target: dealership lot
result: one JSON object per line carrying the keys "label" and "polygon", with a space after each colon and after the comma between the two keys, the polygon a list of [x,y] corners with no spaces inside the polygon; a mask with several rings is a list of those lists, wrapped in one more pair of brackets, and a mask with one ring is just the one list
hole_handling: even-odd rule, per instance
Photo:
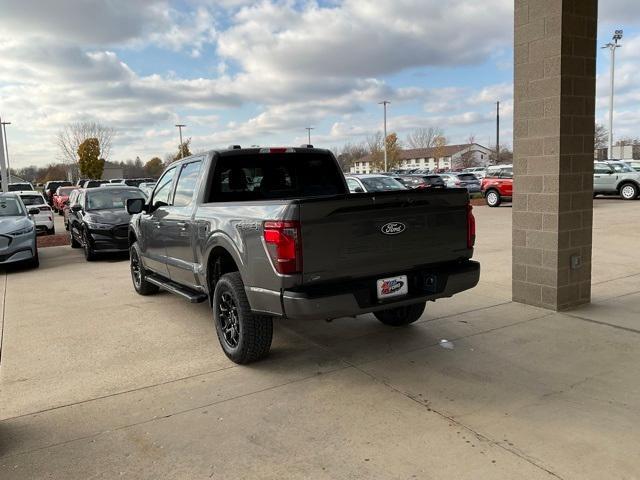
{"label": "dealership lot", "polygon": [[126,259],[112,256],[89,264],[78,250],[57,246],[41,250],[40,270],[9,269],[0,276],[3,306],[0,372],[0,479],[66,478],[368,478],[636,478],[640,469],[640,434],[632,427],[640,422],[640,213],[637,203],[603,198],[594,202],[594,236],[593,303],[564,315],[510,302],[511,208],[475,208],[478,228],[477,256],[484,268],[478,288],[428,306],[422,321],[406,329],[389,329],[370,316],[340,319],[331,323],[277,321],[271,357],[245,368],[231,363],[220,350],[207,304],[191,305],[167,293],[142,298],[133,292]]}

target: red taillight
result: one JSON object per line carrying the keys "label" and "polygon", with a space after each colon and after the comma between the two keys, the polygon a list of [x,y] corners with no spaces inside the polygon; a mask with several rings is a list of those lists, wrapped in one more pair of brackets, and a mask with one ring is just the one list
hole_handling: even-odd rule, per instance
{"label": "red taillight", "polygon": [[299,221],[264,221],[264,239],[270,256],[278,273],[285,274],[293,274],[300,273],[302,268],[301,234]]}
{"label": "red taillight", "polygon": [[468,228],[467,233],[467,247],[470,249],[474,247],[476,236],[476,225],[475,218],[472,212],[473,208],[471,204],[467,204],[467,224]]}

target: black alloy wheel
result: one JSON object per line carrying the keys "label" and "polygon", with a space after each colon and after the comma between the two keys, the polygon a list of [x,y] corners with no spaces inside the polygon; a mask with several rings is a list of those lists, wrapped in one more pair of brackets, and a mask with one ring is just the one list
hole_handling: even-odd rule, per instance
{"label": "black alloy wheel", "polygon": [[218,303],[218,316],[225,343],[231,348],[235,348],[239,345],[240,331],[240,326],[238,318],[238,313],[237,306],[231,292],[223,292]]}

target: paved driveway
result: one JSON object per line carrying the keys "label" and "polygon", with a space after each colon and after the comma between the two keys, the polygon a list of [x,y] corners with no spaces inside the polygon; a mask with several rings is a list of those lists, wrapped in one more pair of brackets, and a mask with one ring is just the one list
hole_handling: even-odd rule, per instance
{"label": "paved driveway", "polygon": [[271,357],[247,368],[233,365],[220,351],[206,304],[192,305],[168,294],[140,298],[131,288],[126,259],[110,258],[94,263],[85,263],[80,251],[55,246],[41,251],[41,268],[35,272],[12,269],[0,275],[3,327],[0,372],[0,479],[174,478],[179,479],[327,478],[397,479],[640,478],[640,295],[640,203],[603,199],[595,202],[594,304],[563,315],[510,302],[510,208],[476,208],[479,237],[477,255],[483,265],[482,283],[472,291],[430,305],[420,322],[406,329],[389,329],[370,316],[326,322],[278,321]]}

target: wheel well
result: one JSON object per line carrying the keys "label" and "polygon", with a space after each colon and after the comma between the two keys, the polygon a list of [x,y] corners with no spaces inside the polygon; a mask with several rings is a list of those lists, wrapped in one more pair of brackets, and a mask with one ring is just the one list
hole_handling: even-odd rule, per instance
{"label": "wheel well", "polygon": [[640,189],[640,186],[636,181],[628,179],[626,180],[621,181],[617,188],[619,194],[624,185],[631,184],[637,188],[635,189]]}
{"label": "wheel well", "polygon": [[487,188],[484,193],[485,196],[489,193],[493,191],[494,192],[495,192],[499,195],[501,195],[498,189],[494,187],[489,187],[491,188]]}
{"label": "wheel well", "polygon": [[239,271],[239,268],[231,255],[227,250],[222,247],[215,247],[210,254],[207,263],[207,283],[209,291],[210,303],[213,297],[213,292],[218,281],[221,276],[227,273]]}

